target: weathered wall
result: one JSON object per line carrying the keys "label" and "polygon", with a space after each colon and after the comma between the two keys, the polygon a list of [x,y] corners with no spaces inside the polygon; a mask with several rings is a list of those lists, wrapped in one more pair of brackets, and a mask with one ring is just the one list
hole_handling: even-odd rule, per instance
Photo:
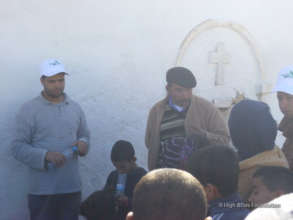
{"label": "weathered wall", "polygon": [[[85,111],[92,135],[92,144],[90,154],[81,160],[81,169],[83,181],[83,197],[102,186],[109,171],[113,168],[109,159],[110,148],[117,139],[123,138],[132,141],[136,148],[139,165],[146,166],[147,153],[144,144],[144,136],[147,114],[153,103],[165,95],[164,86],[165,71],[175,63],[181,42],[193,27],[208,19],[231,21],[243,25],[255,38],[262,57],[267,81],[274,83],[277,71],[283,66],[291,63],[293,55],[292,32],[292,0],[284,0],[281,4],[273,0],[259,0],[237,1],[229,0],[217,1],[165,0],[133,1],[129,0],[119,1],[108,0],[60,1],[14,0],[6,1],[2,0],[0,10],[0,49],[1,55],[0,64],[1,68],[0,75],[1,82],[0,93],[0,136],[2,141],[0,159],[0,220],[26,219],[28,215],[26,199],[27,187],[26,168],[11,157],[10,146],[13,119],[21,104],[39,94],[40,89],[38,66],[43,59],[51,57],[60,58],[65,64],[70,74],[66,82],[66,92],[74,99],[79,102]],[[270,104],[274,115],[279,121],[281,116],[278,110],[274,94],[264,97]],[[236,75],[238,68],[246,68],[239,66],[233,66]],[[237,54],[237,48],[232,52]],[[210,93],[214,92],[211,88]]]}

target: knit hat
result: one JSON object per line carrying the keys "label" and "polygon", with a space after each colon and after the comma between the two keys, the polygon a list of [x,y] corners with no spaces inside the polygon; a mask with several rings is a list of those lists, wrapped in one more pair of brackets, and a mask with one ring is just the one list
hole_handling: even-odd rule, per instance
{"label": "knit hat", "polygon": [[170,69],[169,69],[166,74],[166,79],[167,83],[174,83],[185,88],[193,88],[197,85],[196,80],[193,74],[189,69],[182,67],[174,67]]}
{"label": "knit hat", "polygon": [[257,220],[261,219],[270,220],[293,220],[293,193],[291,193],[279,197],[260,207],[251,212],[245,219],[246,220]]}
{"label": "knit hat", "polygon": [[274,148],[276,135],[277,135],[277,125],[270,112],[269,106],[263,102],[256,101],[245,99],[237,104],[232,108],[228,122],[231,138],[234,146],[237,148],[240,160],[244,160],[257,154]]}
{"label": "knit hat", "polygon": [[293,95],[293,66],[288,66],[282,69],[281,70],[278,75],[278,79],[274,90],[276,92],[282,92],[287,93]]}

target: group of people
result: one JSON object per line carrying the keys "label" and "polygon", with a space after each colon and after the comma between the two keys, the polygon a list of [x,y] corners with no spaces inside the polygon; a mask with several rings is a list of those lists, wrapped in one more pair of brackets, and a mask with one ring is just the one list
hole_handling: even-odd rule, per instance
{"label": "group of people", "polygon": [[[116,169],[110,173],[103,188],[93,193],[81,203],[81,182],[78,165],[78,157],[88,154],[90,143],[90,134],[84,113],[80,106],[64,92],[66,71],[64,66],[58,59],[48,59],[41,64],[40,79],[43,89],[40,95],[23,105],[16,117],[16,126],[12,149],[14,157],[29,167],[30,183],[28,202],[31,220],[77,220],[79,215],[85,216],[88,220],[101,219],[153,220],[162,219],[202,220],[206,219],[223,220],[260,219],[262,211],[257,208],[280,196],[288,199],[284,206],[289,207],[282,213],[282,207],[266,210],[268,218],[273,216],[273,212],[280,213],[288,219],[293,218],[293,206],[288,206],[293,199],[290,194],[293,190],[293,67],[287,67],[280,71],[276,89],[280,109],[284,115],[279,127],[273,118],[268,105],[262,102],[246,99],[239,102],[232,109],[227,123],[214,105],[206,100],[193,94],[192,89],[198,84],[191,70],[183,67],[173,67],[166,72],[166,97],[152,107],[148,117],[145,138],[145,144],[148,150],[148,172],[136,164],[135,148],[128,140],[120,140],[114,143],[110,158]],[[278,128],[286,138],[282,151],[275,143]],[[252,209],[256,210],[249,214]]]}

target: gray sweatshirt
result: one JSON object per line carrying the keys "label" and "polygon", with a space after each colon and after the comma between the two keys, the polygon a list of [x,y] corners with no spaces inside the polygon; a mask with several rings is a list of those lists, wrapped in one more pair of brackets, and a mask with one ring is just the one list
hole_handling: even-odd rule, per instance
{"label": "gray sweatshirt", "polygon": [[12,145],[12,152],[15,158],[20,161],[29,166],[30,184],[30,188],[29,193],[36,195],[45,195],[77,192],[81,190],[81,182],[79,172],[78,159],[68,159],[62,167],[53,169],[46,169],[45,164],[45,156],[48,151],[53,151],[61,153],[70,149],[77,140],[81,140],[89,144],[89,133],[84,113],[79,105],[73,101],[65,94],[65,100],[58,104],[53,104],[46,99],[41,95],[24,104],[17,115],[16,120],[16,131]]}

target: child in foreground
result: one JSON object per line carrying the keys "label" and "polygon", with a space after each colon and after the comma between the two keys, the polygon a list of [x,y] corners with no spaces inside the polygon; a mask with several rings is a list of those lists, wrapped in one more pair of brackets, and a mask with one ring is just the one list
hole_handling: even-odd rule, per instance
{"label": "child in foreground", "polygon": [[127,212],[131,210],[132,204],[131,206],[132,201],[133,191],[136,185],[139,181],[146,173],[145,169],[137,166],[136,161],[135,152],[134,148],[130,142],[123,140],[119,140],[113,145],[111,153],[111,160],[116,169],[111,172],[108,177],[105,185],[103,190],[97,191],[91,194],[86,200],[82,202],[80,214],[84,216],[89,220],[95,219],[96,220],[100,219],[115,220],[125,219]]}

